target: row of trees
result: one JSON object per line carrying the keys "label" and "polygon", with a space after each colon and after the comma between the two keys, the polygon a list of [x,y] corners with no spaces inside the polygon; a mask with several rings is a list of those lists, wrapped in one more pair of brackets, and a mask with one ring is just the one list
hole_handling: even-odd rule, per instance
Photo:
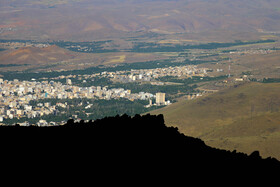
{"label": "row of trees", "polygon": [[46,78],[50,78],[57,77],[63,75],[65,76],[70,75],[78,75],[98,73],[106,71],[111,72],[118,71],[122,71],[134,69],[148,69],[161,68],[169,66],[191,65],[205,63],[211,62],[207,60],[203,60],[189,61],[187,58],[184,62],[180,62],[172,63],[170,59],[166,59],[164,60],[160,60],[141,62],[129,63],[120,65],[113,67],[107,67],[100,65],[101,66],[92,67],[80,70],[74,70],[59,72],[53,71],[55,72],[32,72],[28,71],[18,72],[1,72],[1,73],[4,77],[4,79],[11,80],[15,79],[24,80],[31,80],[32,78],[39,79],[44,77]]}
{"label": "row of trees", "polygon": [[263,81],[263,83],[279,83],[280,82],[280,78],[264,78]]}
{"label": "row of trees", "polygon": [[104,53],[113,52],[117,52],[120,50],[114,49],[105,49],[102,45],[108,42],[110,42],[113,40],[109,40],[105,41],[101,41],[85,42],[79,42],[61,41],[55,41],[49,44],[53,44],[63,48],[66,48],[72,51],[78,52],[91,53]]}
{"label": "row of trees", "polygon": [[270,39],[266,40],[248,41],[244,42],[240,40],[236,40],[235,42],[221,43],[210,43],[194,45],[182,45],[178,44],[174,45],[163,45],[156,43],[140,42],[136,42],[134,43],[134,47],[130,50],[127,51],[132,52],[139,52],[143,53],[160,52],[182,52],[188,49],[214,49],[231,47],[235,46],[252,44],[265,43],[271,43],[275,42],[275,40]]}

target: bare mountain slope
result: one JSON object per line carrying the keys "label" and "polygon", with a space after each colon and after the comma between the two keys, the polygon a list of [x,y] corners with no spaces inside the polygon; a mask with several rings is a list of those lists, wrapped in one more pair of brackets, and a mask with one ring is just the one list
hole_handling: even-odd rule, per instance
{"label": "bare mountain slope", "polygon": [[255,149],[260,150],[260,153],[264,156],[274,156],[280,159],[280,147],[279,143],[280,139],[280,99],[279,95],[280,85],[279,83],[271,84],[252,83],[242,85],[236,88],[230,88],[220,92],[194,100],[188,101],[182,101],[152,112],[152,114],[163,114],[168,125],[179,127],[179,130],[187,135],[198,137],[205,141],[209,145],[222,148],[240,151],[248,153]]}
{"label": "bare mountain slope", "polygon": [[48,47],[43,48],[35,47],[25,47],[13,50],[5,51],[1,52],[0,55],[0,62],[2,65],[5,64],[29,64],[36,65],[48,63],[57,62],[64,60],[71,59],[78,55],[78,54],[71,52],[53,45]]}
{"label": "bare mountain slope", "polygon": [[276,0],[237,0],[233,1],[229,0],[147,0],[143,1],[137,0],[110,0],[105,1],[97,0],[81,0],[77,1],[67,0],[43,0],[39,1],[31,0],[16,1],[6,0],[0,1],[0,29],[1,27],[0,38],[13,38],[56,39],[74,39],[85,40],[118,36],[124,36],[125,33],[139,31],[149,31],[161,33],[173,33],[198,32],[217,29],[239,31],[280,31],[280,1]]}

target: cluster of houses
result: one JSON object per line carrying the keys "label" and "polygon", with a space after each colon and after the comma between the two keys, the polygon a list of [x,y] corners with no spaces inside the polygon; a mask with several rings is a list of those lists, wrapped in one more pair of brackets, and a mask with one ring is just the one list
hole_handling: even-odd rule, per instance
{"label": "cluster of houses", "polygon": [[82,75],[74,75],[62,76],[64,75],[57,77],[51,79],[55,80],[64,79],[70,79],[68,80],[75,79],[82,80],[86,83],[87,79],[91,79],[97,77],[103,77],[108,78],[114,82],[118,82],[125,83],[138,81],[143,82],[149,82],[153,83],[157,78],[168,76],[175,77],[182,77],[187,78],[185,77],[199,76],[204,77],[210,69],[206,68],[199,68],[195,65],[187,65],[185,66],[176,66],[172,67],[172,66],[164,68],[146,69],[134,69],[123,71],[119,71],[109,72],[105,71],[100,73],[96,73],[89,75],[86,74]]}
{"label": "cluster of houses", "polygon": [[54,105],[48,102],[44,102],[40,103],[35,106],[30,105],[30,101],[34,100],[47,99],[49,98],[60,99],[89,98],[90,99],[111,99],[124,98],[128,99],[132,101],[136,99],[146,100],[151,99],[156,97],[153,94],[144,92],[137,93],[133,93],[132,94],[130,90],[126,90],[122,88],[116,88],[108,89],[108,87],[95,86],[87,87],[80,87],[72,85],[70,79],[67,79],[67,84],[62,84],[61,82],[47,81],[38,82],[34,81],[20,81],[16,79],[11,81],[0,79],[0,122],[2,122],[6,119],[20,118],[24,117],[31,118],[39,117],[45,115],[54,114],[59,111],[56,109],[59,107],[65,108],[65,104],[59,102]]}
{"label": "cluster of houses", "polygon": [[130,82],[138,81],[149,82],[161,77],[169,76],[176,77],[182,77],[201,76],[205,76],[206,73],[207,75],[207,68],[198,68],[197,66],[193,65],[188,65],[184,66],[178,66],[172,67],[172,66],[164,68],[146,69],[133,70],[127,71],[107,72],[103,72],[103,74],[102,75],[112,79],[113,81],[125,83]]}
{"label": "cluster of houses", "polygon": [[[157,99],[156,105],[166,105],[171,103],[165,102],[165,95],[157,93],[157,96],[151,93],[143,92],[135,93],[131,93],[131,90],[126,90],[123,88],[113,88],[109,89],[108,86],[101,87],[101,86],[80,87],[72,84],[71,78],[79,78],[85,80],[89,78],[100,77],[104,77],[112,79],[114,81],[127,82],[131,82],[139,80],[142,81],[150,81],[160,77],[169,76],[176,76],[176,77],[197,75],[198,76],[204,76],[207,72],[207,68],[197,68],[197,66],[191,65],[187,66],[180,66],[163,68],[134,70],[126,71],[106,72],[97,73],[90,75],[78,75],[60,76],[50,80],[37,81],[33,79],[30,81],[20,81],[16,79],[11,81],[0,79],[0,123],[8,119],[12,119],[16,118],[19,119],[24,117],[29,118],[34,118],[52,114],[58,114],[58,107],[66,108],[67,104],[58,102],[52,106],[49,102],[38,103],[36,106],[30,104],[30,101],[46,99],[71,99],[78,98],[101,99],[105,99],[109,100],[112,99],[125,98],[132,101],[137,100],[150,100],[150,104],[146,107],[152,106],[151,99]],[[65,85],[61,82],[56,82],[55,79],[66,79]],[[48,123],[41,119],[38,123],[43,124]]]}

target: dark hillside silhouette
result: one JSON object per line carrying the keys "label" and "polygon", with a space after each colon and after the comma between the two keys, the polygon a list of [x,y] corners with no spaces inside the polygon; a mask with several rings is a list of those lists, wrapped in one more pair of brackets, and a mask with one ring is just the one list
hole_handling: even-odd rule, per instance
{"label": "dark hillside silhouette", "polygon": [[[212,148],[206,145],[202,140],[195,138],[186,136],[180,133],[177,128],[171,127],[167,127],[164,123],[163,115],[156,116],[148,114],[143,116],[138,115],[131,117],[126,115],[106,118],[86,123],[83,121],[75,124],[73,120],[69,120],[64,126],[48,127],[34,127],[6,126],[0,127],[0,132],[2,153],[7,151],[6,149],[11,148],[18,153],[24,153],[25,157],[39,158],[43,160],[54,159],[59,163],[63,161],[68,163],[66,165],[76,163],[90,167],[95,168],[97,164],[116,165],[120,168],[127,166],[131,169],[141,168],[147,170],[164,171],[169,172],[176,171],[189,172],[193,169],[204,171],[210,171],[214,169],[220,174],[237,170],[242,173],[269,173],[280,168],[280,162],[273,158],[262,159],[257,150],[250,155]],[[24,159],[21,157],[17,157],[17,160]]]}

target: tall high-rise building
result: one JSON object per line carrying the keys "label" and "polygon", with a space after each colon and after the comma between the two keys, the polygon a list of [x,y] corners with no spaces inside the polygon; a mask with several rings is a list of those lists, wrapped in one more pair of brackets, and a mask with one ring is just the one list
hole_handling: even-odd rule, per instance
{"label": "tall high-rise building", "polygon": [[156,94],[156,104],[160,105],[165,104],[165,93],[159,93],[161,92],[157,93]]}
{"label": "tall high-rise building", "polygon": [[72,83],[71,79],[66,79],[66,83],[67,85],[71,85]]}

